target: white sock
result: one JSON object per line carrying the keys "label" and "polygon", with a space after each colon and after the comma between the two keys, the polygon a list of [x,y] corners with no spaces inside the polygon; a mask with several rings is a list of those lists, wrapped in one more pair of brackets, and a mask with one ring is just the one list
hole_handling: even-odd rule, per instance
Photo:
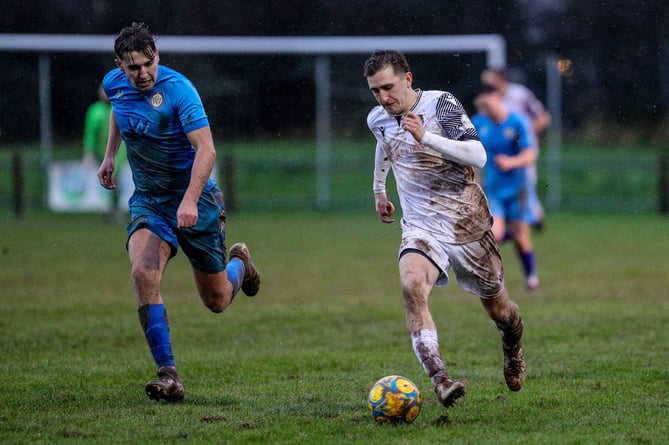
{"label": "white sock", "polygon": [[422,329],[411,333],[413,350],[428,376],[434,381],[436,376],[446,373],[444,362],[441,356],[438,338],[437,331],[433,329]]}

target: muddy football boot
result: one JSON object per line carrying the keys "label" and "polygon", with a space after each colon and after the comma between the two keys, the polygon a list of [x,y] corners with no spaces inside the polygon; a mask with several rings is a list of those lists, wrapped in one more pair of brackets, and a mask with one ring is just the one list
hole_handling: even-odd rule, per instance
{"label": "muddy football boot", "polygon": [[447,408],[454,406],[458,399],[459,399],[465,395],[465,387],[463,383],[459,381],[456,381],[448,377],[440,377],[436,382],[434,388],[435,393],[439,401]]}
{"label": "muddy football boot", "polygon": [[254,296],[258,293],[260,285],[260,275],[251,258],[248,248],[245,243],[235,243],[230,250],[230,258],[237,258],[244,264],[245,272],[241,288],[244,293],[245,294],[250,297]]}
{"label": "muddy football boot", "polygon": [[526,375],[526,365],[522,348],[522,347],[519,343],[516,347],[511,349],[503,348],[504,354],[504,375],[507,386],[511,391],[517,391],[521,390],[524,384]]}
{"label": "muddy football boot", "polygon": [[163,366],[158,369],[158,379],[148,382],[145,386],[146,393],[149,398],[158,402],[162,400],[169,402],[179,402],[183,400],[184,396],[184,388],[177,374],[175,366]]}

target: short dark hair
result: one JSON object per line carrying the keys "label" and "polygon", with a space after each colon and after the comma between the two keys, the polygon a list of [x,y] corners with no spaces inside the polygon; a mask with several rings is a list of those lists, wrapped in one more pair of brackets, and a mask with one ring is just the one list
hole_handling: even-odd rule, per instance
{"label": "short dark hair", "polygon": [[143,23],[133,22],[131,26],[125,27],[119,33],[115,40],[114,47],[115,54],[118,59],[122,60],[128,56],[131,52],[140,52],[148,58],[153,58],[156,51],[156,47],[154,38],[147,25]]}
{"label": "short dark hair", "polygon": [[391,65],[395,74],[403,74],[411,71],[406,58],[400,51],[377,49],[370,55],[364,63],[364,76],[367,77],[372,76],[382,69],[387,65]]}

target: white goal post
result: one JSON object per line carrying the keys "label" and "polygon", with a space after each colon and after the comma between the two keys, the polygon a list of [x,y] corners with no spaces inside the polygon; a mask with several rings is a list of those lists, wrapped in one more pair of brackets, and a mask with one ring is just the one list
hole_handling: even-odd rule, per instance
{"label": "white goal post", "polygon": [[[187,36],[157,35],[157,44],[163,53],[260,55],[265,54],[292,55],[312,55],[316,57],[314,77],[316,94],[317,196],[317,208],[328,208],[330,204],[331,99],[332,91],[330,76],[330,56],[348,54],[367,54],[379,48],[393,49],[408,53],[485,53],[487,67],[504,67],[506,63],[506,41],[500,34],[472,34],[468,35],[351,36],[245,36],[241,37],[227,36]],[[84,52],[113,53],[114,35],[41,34],[0,34],[0,51],[33,52],[39,56],[40,141],[43,163],[46,168],[51,158],[52,146],[51,87],[50,53],[79,53]]]}

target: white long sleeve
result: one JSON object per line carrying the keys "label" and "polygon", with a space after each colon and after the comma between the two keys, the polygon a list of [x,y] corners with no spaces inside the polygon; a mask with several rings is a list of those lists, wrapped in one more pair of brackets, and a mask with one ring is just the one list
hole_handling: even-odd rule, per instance
{"label": "white long sleeve", "polygon": [[485,164],[487,160],[485,149],[480,141],[472,140],[459,141],[446,138],[436,134],[426,131],[420,142],[441,153],[449,160],[473,167],[482,168]]}
{"label": "white long sleeve", "polygon": [[375,156],[375,160],[373,180],[373,193],[385,193],[386,189],[386,179],[391,166],[390,162],[381,143],[377,142]]}

